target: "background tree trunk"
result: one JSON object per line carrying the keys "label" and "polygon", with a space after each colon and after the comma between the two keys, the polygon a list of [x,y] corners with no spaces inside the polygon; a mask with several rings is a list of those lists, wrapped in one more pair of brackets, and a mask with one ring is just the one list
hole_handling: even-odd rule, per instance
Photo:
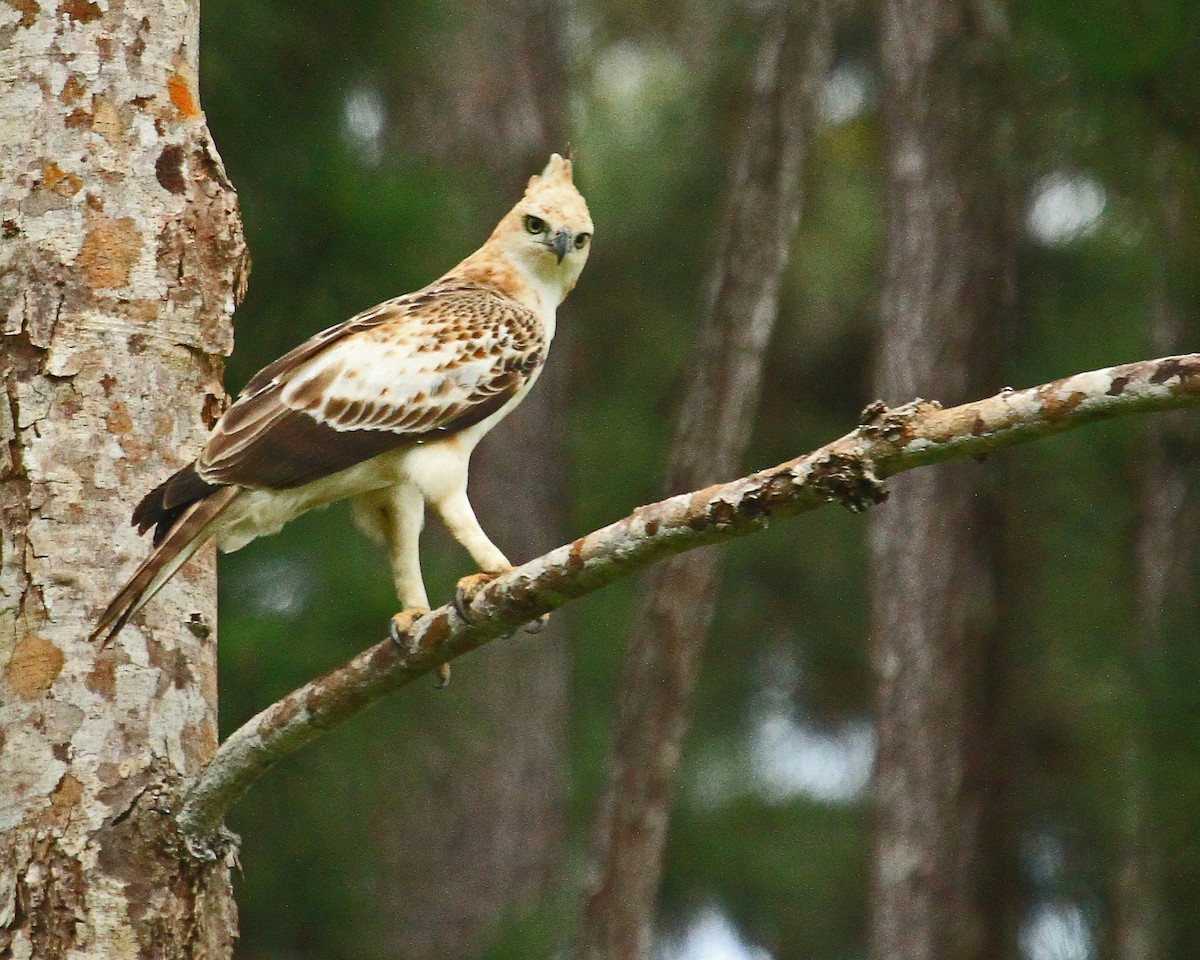
{"label": "background tree trunk", "polygon": [[192,456],[224,400],[221,356],[231,348],[230,314],[244,283],[246,262],[235,197],[209,136],[197,100],[198,5],[177,0],[101,6],[81,0],[56,5],[9,4],[0,24],[0,140],[6,145],[0,183],[0,291],[5,339],[0,368],[5,400],[0,407],[0,901],[0,956],[18,958],[228,957],[235,937],[235,913],[225,861],[198,862],[180,851],[168,811],[182,779],[194,775],[216,746],[215,570],[209,551],[193,562],[107,650],[86,639],[96,617],[148,546],[129,527],[130,508],[145,491]]}
{"label": "background tree trunk", "polygon": [[[667,493],[672,494],[698,488],[736,474],[750,440],[766,352],[777,315],[779,287],[799,213],[800,177],[811,132],[816,94],[832,57],[833,3],[826,0],[777,5],[765,25],[745,135],[730,178],[730,193],[696,360],[667,467]],[[709,547],[659,564],[644,578],[623,669],[608,781],[596,822],[596,870],[583,921],[584,956],[597,959],[644,960],[649,957],[663,849],[683,741],[689,723],[693,686],[714,605],[721,553]]]}
{"label": "background tree trunk", "polygon": [[[1195,418],[1168,413],[1146,424],[1140,463],[1139,515],[1134,546],[1138,623],[1132,659],[1135,666],[1135,704],[1143,697],[1153,703],[1153,691],[1146,682],[1171,642],[1193,643],[1194,631],[1187,596],[1195,586],[1196,544],[1200,536],[1200,490],[1195,481],[1195,466],[1200,456],[1200,435]],[[1124,806],[1118,846],[1118,866],[1112,888],[1112,952],[1116,960],[1152,960],[1172,954],[1163,921],[1163,894],[1148,765],[1154,733],[1147,728],[1145,711],[1131,710],[1127,769],[1123,772]],[[1190,168],[1196,165],[1168,135],[1161,135],[1157,153],[1159,275],[1150,332],[1151,349],[1174,350],[1194,341],[1200,324],[1197,312],[1197,282],[1194,275],[1196,205]]]}
{"label": "background tree trunk", "polygon": [[[991,804],[998,756],[987,684],[998,639],[996,509],[976,468],[961,464],[895,480],[889,502],[873,513],[870,524],[873,660],[877,681],[876,830],[873,855],[871,952],[879,960],[997,956],[1000,923],[988,890]],[[1013,279],[1010,187],[1005,166],[1004,105],[999,102],[1003,33],[1000,9],[960,0],[889,0],[882,13],[886,184],[886,238],[881,347],[874,389],[888,402],[922,396],[951,403],[998,386],[996,357]]]}
{"label": "background tree trunk", "polygon": [[[389,949],[407,958],[447,960],[476,955],[505,916],[534,909],[558,878],[565,812],[569,675],[563,615],[558,615],[536,639],[520,634],[512,642],[494,645],[456,668],[447,716],[423,737],[415,757],[390,771],[397,779],[381,830],[388,870],[378,889]],[[445,67],[416,89],[394,92],[407,118],[401,124],[407,144],[420,143],[426,153],[486,169],[496,202],[509,205],[554,151],[566,151],[565,115],[570,93],[562,48],[563,6],[556,0],[527,3],[461,0],[457,14],[463,30],[445,39],[436,60]],[[569,371],[570,303],[564,305],[550,360],[534,392],[481,445],[472,460],[471,495],[483,525],[514,563],[549,551],[565,539],[564,398]]]}

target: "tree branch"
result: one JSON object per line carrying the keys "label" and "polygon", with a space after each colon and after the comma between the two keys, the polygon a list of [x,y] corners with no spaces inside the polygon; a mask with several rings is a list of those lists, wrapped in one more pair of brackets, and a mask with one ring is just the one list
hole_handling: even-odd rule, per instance
{"label": "tree branch", "polygon": [[921,399],[891,410],[878,401],[867,408],[859,428],[814,451],[761,472],[637,508],[628,516],[535,559],[487,584],[469,602],[470,624],[447,604],[414,623],[409,637],[414,653],[408,654],[389,640],[376,644],[333,671],[295,691],[251,719],[224,742],[187,793],[177,819],[182,832],[196,842],[206,842],[216,834],[227,811],[266,769],[391,691],[561,605],[673,554],[761,531],[772,522],[833,502],[858,512],[886,498],[881,479],[915,467],[973,457],[1117,416],[1200,405],[1200,353],[1093,370],[1019,392],[1007,389],[994,396],[947,409]]}

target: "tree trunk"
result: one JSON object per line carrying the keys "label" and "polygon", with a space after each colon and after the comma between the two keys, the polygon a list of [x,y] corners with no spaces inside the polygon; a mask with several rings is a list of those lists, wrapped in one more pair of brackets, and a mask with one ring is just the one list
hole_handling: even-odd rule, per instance
{"label": "tree trunk", "polygon": [[[392,771],[398,780],[380,830],[389,871],[379,888],[380,915],[388,919],[385,940],[390,950],[411,960],[446,960],[477,955],[503,919],[537,907],[558,878],[565,812],[569,674],[564,635],[565,614],[559,614],[536,639],[519,635],[512,642],[493,646],[457,667],[449,695],[451,716],[440,716],[413,756]],[[460,0],[457,18],[462,25],[437,56],[445,68],[428,77],[428,86],[395,94],[406,98],[407,143],[450,162],[484,163],[497,190],[518,195],[529,175],[540,171],[552,150],[565,151],[564,125],[569,93],[561,46],[562,12],[558,0],[527,3]],[[545,372],[523,404],[482,442],[471,463],[471,497],[482,523],[513,562],[522,562],[559,545],[565,537],[564,401],[568,374],[571,302],[566,303]]]}
{"label": "tree trunk", "polygon": [[[779,287],[799,213],[800,174],[808,144],[815,96],[832,56],[833,4],[827,0],[806,0],[802,3],[777,5],[766,25],[746,131],[731,177],[730,193],[696,365],[683,404],[666,474],[669,494],[699,488],[737,473],[751,436],[767,346],[776,320]],[[720,554],[710,547],[658,564],[643,580],[623,670],[608,782],[595,827],[597,864],[583,924],[584,955],[595,960],[644,960],[649,957],[664,842],[683,742],[689,723],[694,682],[714,605]]]}
{"label": "tree trunk", "polygon": [[[873,854],[871,952],[879,960],[922,960],[996,956],[1001,923],[988,892],[992,785],[998,758],[986,681],[997,637],[996,511],[975,467],[959,464],[895,481],[889,502],[873,514],[870,526],[873,658],[877,679],[876,829]],[[1012,280],[1011,198],[1003,142],[1006,123],[998,98],[1003,26],[1001,9],[962,0],[888,0],[882,18],[886,184],[886,238],[881,347],[875,386],[884,400],[926,396],[949,403],[997,384],[996,357]]]}
{"label": "tree trunk", "polygon": [[[1185,622],[1186,642],[1191,644],[1193,628],[1184,600],[1195,583],[1194,547],[1200,534],[1200,490],[1194,480],[1195,465],[1200,459],[1200,435],[1195,418],[1169,413],[1146,424],[1140,461],[1139,519],[1134,548],[1136,563],[1135,588],[1139,618],[1133,661],[1141,667],[1134,676],[1146,676]],[[1151,735],[1134,719],[1127,749],[1129,758],[1121,781],[1125,794],[1116,874],[1113,884],[1112,953],[1117,960],[1155,960],[1169,954],[1163,923],[1161,882],[1146,767]],[[1194,228],[1196,210],[1194,162],[1184,162],[1183,152],[1164,135],[1158,151],[1159,214],[1158,251],[1161,267],[1149,337],[1154,348],[1172,349],[1194,341],[1200,324],[1196,311]],[[1138,690],[1142,697],[1152,696],[1152,691]]]}
{"label": "tree trunk", "polygon": [[221,356],[231,348],[231,310],[244,282],[246,262],[235,199],[197,103],[198,8],[182,1],[100,5],[84,0],[10,3],[0,28],[0,140],[6,145],[0,180],[0,300],[5,328],[0,370],[5,396],[0,409],[0,888],[0,956],[18,958],[229,957],[235,935],[235,912],[225,859],[197,860],[181,849],[169,812],[182,780],[194,775],[216,746],[215,577],[211,553],[198,557],[107,650],[87,641],[94,619],[148,548],[128,526],[133,502],[192,455],[224,400]]}

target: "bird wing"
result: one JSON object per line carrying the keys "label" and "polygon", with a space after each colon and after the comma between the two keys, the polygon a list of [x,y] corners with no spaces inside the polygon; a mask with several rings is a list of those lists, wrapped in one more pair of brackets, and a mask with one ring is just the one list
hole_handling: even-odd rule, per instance
{"label": "bird wing", "polygon": [[472,284],[445,282],[385,303],[317,335],[261,371],[220,419],[196,464],[196,472],[205,483],[283,489],[300,486],[401,446],[456,433],[487,418],[514,397],[535,373],[546,355],[542,325],[530,310],[492,290]]}

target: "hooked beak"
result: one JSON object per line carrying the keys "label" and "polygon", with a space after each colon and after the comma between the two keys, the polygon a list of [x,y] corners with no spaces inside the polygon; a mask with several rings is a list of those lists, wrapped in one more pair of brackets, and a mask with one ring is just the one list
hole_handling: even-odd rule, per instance
{"label": "hooked beak", "polygon": [[550,245],[556,256],[558,262],[560,265],[570,247],[572,238],[568,230],[563,229],[556,233],[553,240]]}

